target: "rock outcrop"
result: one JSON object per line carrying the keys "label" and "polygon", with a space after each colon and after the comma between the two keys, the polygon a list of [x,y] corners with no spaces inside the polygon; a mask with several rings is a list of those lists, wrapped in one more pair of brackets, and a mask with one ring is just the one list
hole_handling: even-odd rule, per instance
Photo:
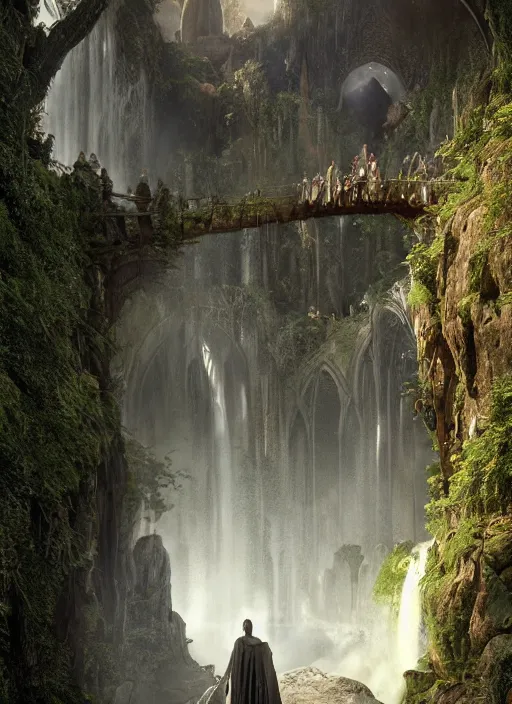
{"label": "rock outcrop", "polygon": [[139,539],[133,551],[134,570],[135,574],[133,593],[129,599],[122,668],[123,681],[116,691],[115,704],[181,704],[198,701],[204,692],[215,683],[212,667],[200,667],[191,657],[188,651],[185,625],[178,613],[172,611],[170,581],[171,573],[169,556],[163,545],[161,537],[156,534]]}
{"label": "rock outcrop", "polygon": [[375,698],[370,690],[364,684],[347,678],[326,674],[314,667],[306,667],[287,672],[279,678],[279,682],[282,704],[380,704]]}

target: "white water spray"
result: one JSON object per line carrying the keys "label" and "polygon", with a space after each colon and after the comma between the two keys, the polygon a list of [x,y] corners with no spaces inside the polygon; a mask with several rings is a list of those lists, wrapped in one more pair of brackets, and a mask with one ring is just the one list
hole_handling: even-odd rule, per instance
{"label": "white water spray", "polygon": [[[54,155],[57,160],[71,167],[82,149],[88,155],[94,151],[119,188],[125,188],[133,169],[132,162],[136,161],[138,168],[151,165],[149,150],[153,135],[153,123],[152,106],[150,98],[151,90],[143,70],[131,80],[126,80],[118,37],[115,31],[120,0],[115,0],[101,18],[90,34],[76,47],[67,56],[51,87],[46,103],[45,130],[56,137]],[[45,23],[51,23],[54,18],[43,5],[41,11]]]}
{"label": "white water spray", "polygon": [[[427,554],[432,542],[418,544],[413,550],[411,563],[403,586],[398,621],[395,630],[389,611],[372,603],[364,579],[360,580],[361,600],[365,605],[366,616],[364,630],[350,625],[321,623],[316,624],[327,634],[334,646],[329,656],[316,661],[315,665],[324,671],[364,682],[379,700],[387,704],[398,704],[402,701],[404,690],[403,672],[415,668],[425,646],[422,640],[421,597],[420,582],[425,573]],[[380,567],[386,554],[382,551],[374,556]],[[363,572],[367,572],[372,566],[366,562]],[[372,585],[378,570],[374,565]]]}
{"label": "white water spray", "polygon": [[411,561],[403,587],[398,622],[397,640],[398,664],[402,671],[414,668],[421,655],[421,599],[420,582],[425,573],[426,563],[428,551],[432,544],[432,540],[418,545],[413,551]]}

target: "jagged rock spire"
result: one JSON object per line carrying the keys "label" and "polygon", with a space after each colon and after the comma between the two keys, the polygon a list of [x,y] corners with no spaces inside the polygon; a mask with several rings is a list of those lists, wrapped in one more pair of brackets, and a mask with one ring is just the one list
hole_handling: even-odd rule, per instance
{"label": "jagged rock spire", "polygon": [[223,34],[223,14],[220,0],[186,0],[183,10],[181,24],[181,34],[183,43],[194,43],[199,37],[210,36],[218,36]]}

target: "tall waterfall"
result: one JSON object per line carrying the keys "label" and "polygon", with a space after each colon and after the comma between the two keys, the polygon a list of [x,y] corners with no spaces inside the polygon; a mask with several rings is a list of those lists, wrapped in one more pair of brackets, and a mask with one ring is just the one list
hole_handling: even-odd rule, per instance
{"label": "tall waterfall", "polygon": [[[423,508],[427,496],[423,468],[431,458],[428,437],[403,395],[402,384],[412,378],[415,368],[415,339],[406,316],[404,298],[399,289],[376,304],[361,319],[350,345],[342,337],[328,337],[317,354],[292,377],[285,378],[276,361],[275,298],[283,276],[294,277],[295,305],[300,307],[305,321],[309,300],[335,306],[352,270],[365,268],[351,242],[351,232],[345,233],[344,278],[328,271],[334,259],[323,230],[304,254],[300,230],[269,228],[207,239],[186,252],[179,270],[170,274],[166,285],[129,303],[120,336],[137,334],[135,347],[125,365],[127,384],[124,424],[142,441],[163,454],[170,453],[174,466],[189,475],[172,511],[162,517],[157,526],[170,552],[173,569],[173,602],[188,624],[194,656],[223,670],[244,617],[252,618],[258,635],[270,638],[278,670],[312,663],[334,647],[338,636],[327,632],[325,623],[341,624],[344,645],[357,642],[362,629],[369,629],[372,586],[383,558],[395,542],[410,539],[416,542],[425,539]],[[296,266],[294,256],[306,258],[306,270]]]}
{"label": "tall waterfall", "polygon": [[[418,603],[417,590],[424,559],[423,547],[404,587],[399,646],[371,602],[372,587],[383,559],[396,541],[425,541],[423,507],[427,496],[423,469],[432,458],[428,437],[403,394],[403,384],[413,379],[416,369],[415,342],[401,289],[377,298],[356,318],[349,292],[371,282],[372,267],[380,269],[393,260],[393,237],[363,238],[348,218],[286,228],[273,227],[207,239],[186,251],[178,269],[128,302],[119,329],[119,342],[127,344],[123,358],[126,386],[123,424],[142,442],[162,456],[169,454],[175,468],[187,474],[173,508],[156,523],[172,559],[173,606],[186,620],[195,658],[223,670],[244,618],[252,618],[257,636],[270,639],[278,670],[323,661],[343,665],[341,674],[361,677],[389,704],[395,704],[384,648],[397,646],[397,671],[417,658]],[[127,77],[116,32],[120,0],[114,0],[93,31],[69,56],[55,79],[47,101],[47,130],[56,135],[55,157],[70,166],[80,151],[95,152],[117,185],[124,189],[140,167],[159,165],[150,87],[144,72]],[[286,346],[306,346],[319,327],[308,328],[307,310],[311,306],[325,314],[325,339],[306,360]],[[281,358],[289,353],[291,361],[285,370]],[[368,649],[368,636],[380,647]]]}
{"label": "tall waterfall", "polygon": [[87,156],[93,151],[119,188],[126,188],[128,178],[136,178],[143,167],[152,166],[150,152],[153,139],[153,123],[151,93],[146,76],[142,70],[136,77],[126,75],[116,30],[117,15],[123,0],[114,0],[102,16],[93,30],[66,58],[61,69],[56,76],[47,98],[45,128],[47,132],[56,135],[54,154],[55,158],[69,167],[76,161],[79,151],[84,151]]}
{"label": "tall waterfall", "polygon": [[402,671],[415,668],[422,653],[422,646],[420,634],[421,624],[421,605],[420,582],[425,574],[426,563],[428,551],[432,544],[432,540],[419,545],[413,550],[412,558],[403,587],[398,622],[398,646],[399,666]]}

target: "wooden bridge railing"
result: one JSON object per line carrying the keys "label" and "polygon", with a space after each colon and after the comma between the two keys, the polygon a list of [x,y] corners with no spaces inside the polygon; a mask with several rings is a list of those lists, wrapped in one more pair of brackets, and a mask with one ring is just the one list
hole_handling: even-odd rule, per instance
{"label": "wooden bridge railing", "polygon": [[381,184],[375,184],[364,182],[357,184],[349,191],[343,192],[335,202],[325,203],[319,201],[311,202],[301,197],[297,192],[269,197],[265,195],[250,195],[240,199],[190,198],[182,203],[179,216],[184,240],[210,233],[235,231],[262,226],[268,223],[283,223],[339,215],[359,215],[392,214],[409,219],[414,219],[424,213],[426,208],[435,203],[451,182],[408,180],[394,179]]}
{"label": "wooden bridge railing", "polygon": [[170,197],[163,208],[158,196],[152,199],[116,193],[111,196],[135,203],[136,211],[119,210],[104,212],[105,217],[139,218],[139,227],[144,231],[142,240],[147,243],[164,210],[172,211],[174,221],[179,225],[182,241],[190,241],[207,234],[240,231],[272,223],[286,223],[330,216],[391,214],[407,219],[415,219],[424,213],[427,207],[437,202],[438,198],[454,185],[453,181],[392,179],[381,183],[362,181],[356,184],[348,191],[344,191],[334,202],[324,203],[319,200],[310,203],[299,191],[300,186],[281,194],[252,193],[242,198],[196,197],[187,199]]}

